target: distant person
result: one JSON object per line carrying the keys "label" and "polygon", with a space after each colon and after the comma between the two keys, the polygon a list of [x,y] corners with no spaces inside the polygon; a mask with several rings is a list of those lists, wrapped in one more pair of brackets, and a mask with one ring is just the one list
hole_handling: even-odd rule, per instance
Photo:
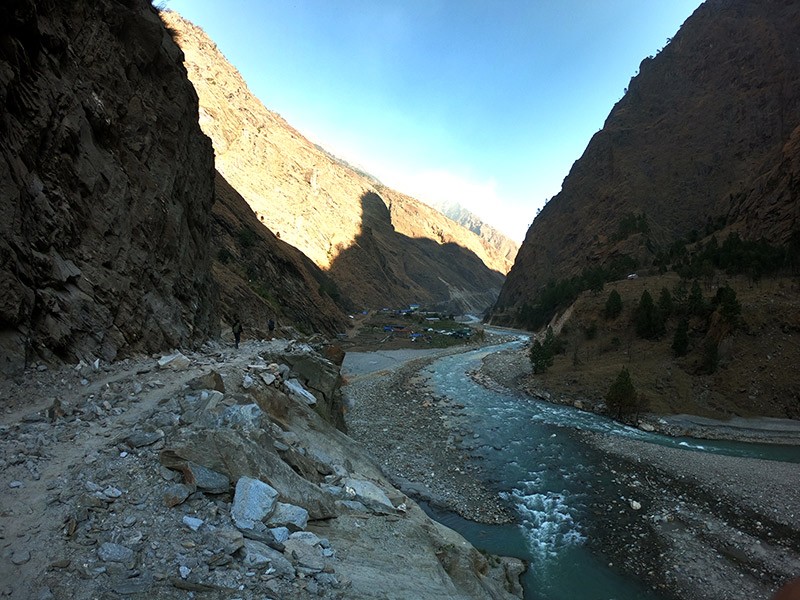
{"label": "distant person", "polygon": [[275,322],[273,319],[269,319],[268,323],[269,337],[270,341],[273,337],[275,328]]}
{"label": "distant person", "polygon": [[234,336],[235,346],[238,350],[241,335],[243,328],[241,322],[237,316],[234,320],[232,327],[232,331]]}

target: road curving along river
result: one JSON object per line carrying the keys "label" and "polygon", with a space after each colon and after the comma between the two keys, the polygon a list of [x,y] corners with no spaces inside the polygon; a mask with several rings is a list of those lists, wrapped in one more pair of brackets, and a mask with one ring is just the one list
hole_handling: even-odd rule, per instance
{"label": "road curving along river", "polygon": [[[419,371],[435,395],[446,397],[460,408],[457,416],[446,417],[452,429],[470,432],[459,441],[464,452],[513,511],[517,521],[515,525],[487,525],[468,521],[454,514],[426,507],[433,517],[464,535],[474,546],[495,554],[519,556],[530,563],[524,581],[526,598],[540,600],[584,598],[626,600],[676,598],[676,592],[656,583],[659,577],[637,579],[613,560],[620,553],[608,552],[595,540],[617,540],[621,544],[648,544],[647,534],[640,525],[643,515],[637,513],[641,499],[632,494],[630,483],[605,453],[586,442],[587,432],[658,446],[677,448],[687,451],[800,463],[800,447],[673,438],[628,427],[598,415],[525,397],[510,391],[495,391],[479,385],[469,375],[487,354],[519,346],[526,341],[521,337],[515,341],[438,358]],[[625,523],[633,524],[627,533],[638,538],[630,542],[608,530],[622,528]]]}

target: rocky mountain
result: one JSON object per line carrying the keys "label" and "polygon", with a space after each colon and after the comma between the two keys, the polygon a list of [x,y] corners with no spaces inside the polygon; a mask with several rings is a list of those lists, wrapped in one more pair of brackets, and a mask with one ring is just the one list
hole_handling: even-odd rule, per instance
{"label": "rocky mountain", "polygon": [[198,99],[182,65],[182,54],[149,3],[76,3],[70,7],[19,1],[0,19],[0,188],[2,192],[0,240],[0,371],[16,374],[34,357],[75,361],[110,360],[133,353],[193,346],[219,333],[219,318],[228,323],[239,312],[251,336],[265,331],[269,318],[303,331],[333,334],[344,330],[344,314],[325,291],[331,289],[330,278],[303,255],[265,229],[245,201],[214,170],[213,148],[197,123]]}
{"label": "rocky mountain", "polygon": [[98,2],[43,3],[19,0],[5,4],[0,22],[0,308],[0,368],[6,372],[19,370],[32,354],[61,359],[113,359],[122,353],[196,344],[216,332],[217,320],[208,238],[213,191],[213,151],[196,122],[197,99],[181,63],[181,52],[166,32],[155,10],[146,2]]}
{"label": "rocky mountain", "polygon": [[775,0],[709,0],[700,6],[656,57],[645,58],[622,99],[613,108],[601,131],[595,134],[565,180],[562,191],[545,206],[529,230],[495,308],[496,315],[508,315],[527,302],[532,302],[549,280],[563,280],[593,268],[603,268],[619,276],[629,270],[650,268],[656,255],[678,240],[694,240],[716,229],[721,243],[730,231],[739,231],[748,239],[783,245],[797,230],[797,152],[800,117],[800,7],[797,3]]}
{"label": "rocky mountain", "polygon": [[507,272],[512,267],[520,245],[495,228],[485,222],[478,216],[455,202],[431,203],[434,208],[452,220],[473,232],[492,246],[496,247],[507,261],[508,267]]}
{"label": "rocky mountain", "polygon": [[266,227],[294,246],[329,273],[343,298],[349,298],[354,307],[394,306],[414,302],[439,305],[453,311],[482,310],[494,301],[510,262],[499,250],[420,202],[382,186],[314,145],[252,95],[243,79],[202,30],[168,10],[162,16],[185,53],[187,70],[200,98],[200,125],[213,141],[218,171],[246,200]]}
{"label": "rocky mountain", "polygon": [[279,327],[289,325],[303,333],[319,332],[331,335],[344,331],[346,326],[344,315],[331,297],[333,285],[329,277],[297,249],[284,242],[263,226],[245,201],[218,172],[215,178],[215,202],[212,209],[211,235],[213,255],[213,274],[219,290],[219,313],[224,322],[231,324],[235,316],[241,317],[247,336],[266,336],[268,319],[274,319]]}

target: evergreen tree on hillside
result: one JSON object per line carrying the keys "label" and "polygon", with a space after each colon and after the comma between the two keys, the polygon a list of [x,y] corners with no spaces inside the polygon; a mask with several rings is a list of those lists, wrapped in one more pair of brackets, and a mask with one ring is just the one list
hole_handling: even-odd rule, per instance
{"label": "evergreen tree on hillside", "polygon": [[660,294],[659,300],[658,307],[662,314],[664,319],[669,319],[673,313],[674,307],[672,295],[667,287],[663,287]]}
{"label": "evergreen tree on hillside", "polygon": [[605,315],[606,319],[614,319],[622,312],[622,301],[620,295],[616,289],[613,289],[610,293],[605,305]]}
{"label": "evergreen tree on hillside", "polygon": [[713,302],[723,319],[734,328],[739,325],[741,313],[741,305],[738,300],[735,290],[726,285],[718,289]]}
{"label": "evergreen tree on hillside", "polygon": [[551,349],[546,344],[542,344],[537,338],[532,344],[529,352],[529,356],[534,374],[543,374],[553,363],[553,354]]}
{"label": "evergreen tree on hillside", "polygon": [[635,311],[635,320],[636,332],[638,336],[647,339],[655,339],[664,334],[664,319],[659,309],[654,304],[652,297],[648,291],[644,290]]}
{"label": "evergreen tree on hillside", "polygon": [[689,340],[688,333],[688,322],[686,319],[682,319],[679,323],[674,335],[672,345],[672,350],[676,357],[685,356],[688,351]]}
{"label": "evergreen tree on hillside", "polygon": [[547,368],[553,364],[555,354],[563,353],[565,349],[563,340],[555,336],[553,328],[548,326],[543,343],[537,339],[532,343],[529,355],[534,373],[539,374],[546,372]]}
{"label": "evergreen tree on hillside", "polygon": [[608,409],[611,414],[616,414],[616,419],[621,420],[623,416],[629,415],[637,410],[637,394],[632,382],[630,375],[627,369],[623,367],[612,384],[606,396],[606,404]]}
{"label": "evergreen tree on hillside", "polygon": [[692,286],[687,299],[687,311],[690,316],[705,317],[707,312],[707,306],[703,296],[701,288],[697,280],[695,280]]}

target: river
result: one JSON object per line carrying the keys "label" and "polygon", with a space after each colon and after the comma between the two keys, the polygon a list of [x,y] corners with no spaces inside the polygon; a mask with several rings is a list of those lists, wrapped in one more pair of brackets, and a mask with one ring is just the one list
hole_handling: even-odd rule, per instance
{"label": "river", "polygon": [[468,376],[487,354],[511,348],[525,342],[522,337],[512,342],[439,358],[422,370],[436,394],[447,397],[463,406],[458,424],[473,433],[462,443],[471,456],[491,478],[489,482],[514,510],[518,520],[517,525],[493,526],[474,523],[457,516],[425,507],[433,517],[462,534],[476,547],[495,554],[516,556],[528,560],[530,567],[524,578],[525,598],[540,600],[593,599],[626,600],[663,598],[658,592],[620,572],[587,541],[605,525],[600,508],[623,499],[626,503],[632,501],[603,462],[603,456],[583,441],[580,430],[588,430],[693,451],[708,452],[794,462],[800,462],[800,447],[778,446],[673,438],[628,427],[598,415],[521,396],[514,393],[493,391],[477,384]]}

